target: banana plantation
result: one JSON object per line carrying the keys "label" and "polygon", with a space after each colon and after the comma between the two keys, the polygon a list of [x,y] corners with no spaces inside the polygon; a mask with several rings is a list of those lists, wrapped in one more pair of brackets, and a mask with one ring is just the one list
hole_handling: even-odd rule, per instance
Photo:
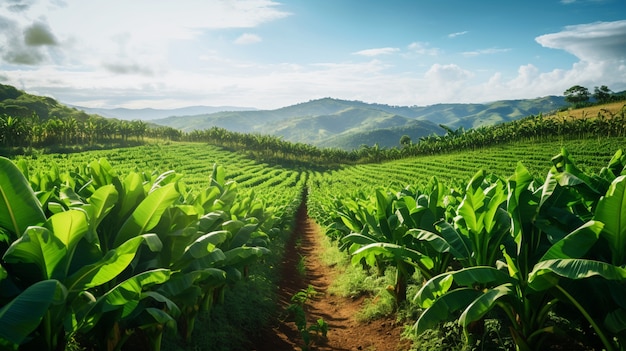
{"label": "banana plantation", "polygon": [[[185,349],[199,333],[209,333],[216,325],[204,321],[235,294],[275,302],[276,281],[260,272],[275,271],[293,226],[297,208],[305,198],[309,214],[323,229],[326,236],[356,265],[374,277],[392,272],[396,280],[388,290],[395,297],[397,315],[406,310],[407,338],[417,339],[452,323],[466,349],[487,348],[483,341],[487,333],[498,333],[500,339],[487,345],[498,350],[537,350],[565,348],[626,350],[626,244],[626,140],[624,109],[619,114],[602,113],[592,119],[554,119],[536,115],[508,124],[475,130],[454,130],[394,149],[366,147],[353,151],[323,150],[264,136],[232,133],[218,128],[162,138],[142,122],[121,122],[106,135],[96,121],[47,120],[45,124],[2,116],[2,145],[32,147],[50,142],[81,143],[109,138],[134,139],[141,145],[70,153],[12,152],[0,159],[0,349],[14,350],[60,350]],[[256,333],[241,322],[235,327],[248,334]],[[278,316],[257,308],[266,321]],[[93,136],[85,131],[93,121]],[[238,289],[241,284],[265,284]],[[230,349],[250,349],[248,343]]]}

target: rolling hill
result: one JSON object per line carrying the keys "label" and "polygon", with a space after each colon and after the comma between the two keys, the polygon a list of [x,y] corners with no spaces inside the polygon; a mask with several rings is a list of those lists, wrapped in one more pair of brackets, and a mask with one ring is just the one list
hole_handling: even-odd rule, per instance
{"label": "rolling hill", "polygon": [[153,120],[154,123],[187,131],[200,130],[214,127],[218,127],[238,132],[268,134],[281,137],[287,141],[307,143],[322,147],[337,147],[345,149],[354,149],[364,144],[371,145],[377,143],[383,147],[398,146],[401,135],[407,135],[414,140],[433,133],[442,134],[446,131],[439,127],[440,123],[452,128],[471,128],[514,120],[530,115],[555,111],[566,104],[564,97],[548,96],[540,98],[523,100],[508,100],[482,104],[439,104],[428,106],[394,106],[328,98],[320,99],[272,110],[234,111],[185,116],[175,116],[162,119]]}
{"label": "rolling hill", "polygon": [[35,113],[42,121],[52,116],[65,117],[71,116],[79,120],[86,120],[91,112],[105,117],[120,119],[147,120],[151,123],[174,128],[187,132],[215,127],[220,127],[234,132],[266,134],[280,137],[288,141],[306,143],[321,147],[334,147],[350,150],[365,144],[371,146],[377,143],[380,147],[394,147],[399,145],[399,139],[407,134],[414,142],[426,135],[446,133],[440,124],[455,129],[460,127],[471,128],[514,120],[530,115],[555,111],[566,104],[564,97],[554,96],[522,100],[509,100],[480,104],[439,104],[427,106],[395,106],[327,98],[314,100],[273,110],[260,110],[238,107],[218,107],[196,106],[172,110],[146,109],[98,109],[64,105],[51,98],[32,95],[0,83],[0,113],[27,118]]}

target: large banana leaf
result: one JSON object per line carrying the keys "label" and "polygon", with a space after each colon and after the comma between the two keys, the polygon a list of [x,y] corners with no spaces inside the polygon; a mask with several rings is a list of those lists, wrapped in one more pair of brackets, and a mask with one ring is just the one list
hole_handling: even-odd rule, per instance
{"label": "large banana leaf", "polygon": [[46,219],[45,215],[37,198],[28,181],[12,161],[4,157],[0,157],[0,227],[4,228],[12,234],[13,241],[21,235],[29,225],[41,225]]}
{"label": "large banana leaf", "polygon": [[171,258],[172,262],[168,262],[173,270],[186,269],[191,263],[198,263],[197,260],[202,260],[202,262],[209,265],[204,268],[214,265],[208,261],[204,261],[206,257],[218,252],[221,254],[218,260],[223,261],[224,257],[222,251],[216,247],[227,239],[230,235],[229,231],[221,230],[203,235],[184,248],[183,252],[172,252],[173,256]]}
{"label": "large banana leaf", "polygon": [[[226,274],[223,270],[214,268],[208,268],[186,273],[175,272],[168,281],[158,288],[158,292],[172,299],[177,299],[188,289],[201,283],[213,286],[218,286],[226,282]],[[194,303],[196,301],[188,301]]]}
{"label": "large banana leaf", "polygon": [[515,280],[509,276],[507,272],[492,267],[484,266],[474,266],[451,272],[444,273],[434,277],[427,281],[418,292],[415,297],[415,301],[423,308],[427,308],[439,297],[445,294],[452,286],[453,281],[458,286],[464,287],[489,286],[496,286],[508,283],[515,284]]}
{"label": "large banana leaf", "polygon": [[151,251],[158,251],[162,248],[162,244],[157,235],[153,234],[144,234],[128,240],[118,247],[109,251],[101,260],[92,264],[83,267],[68,278],[66,285],[70,292],[77,292],[104,284],[112,280],[125,270],[133,259],[140,245],[145,242]]}
{"label": "large banana leaf", "polygon": [[96,229],[104,218],[112,209],[118,201],[119,195],[117,191],[113,185],[106,185],[99,188],[87,199],[88,203],[92,205],[89,211],[90,222],[91,228]]}
{"label": "large banana leaf", "polygon": [[598,239],[604,225],[603,223],[595,221],[589,221],[582,226],[554,244],[550,248],[539,261],[543,261],[547,260],[556,259],[581,258],[588,252]]}
{"label": "large banana leaf", "polygon": [[575,280],[580,279],[585,279],[594,276],[599,276],[605,279],[610,280],[622,281],[626,280],[626,269],[609,263],[585,259],[552,259],[537,263],[529,275],[529,286],[538,291],[545,290],[558,284],[559,278],[563,278]]}
{"label": "large banana leaf", "polygon": [[122,306],[131,301],[141,299],[144,289],[156,284],[162,284],[170,279],[171,272],[169,269],[155,269],[138,274],[122,282],[106,293],[103,297],[108,307],[105,310],[114,306]]}
{"label": "large banana leaf", "polygon": [[604,223],[604,229],[601,234],[609,243],[609,247],[611,251],[611,262],[615,265],[622,265],[626,264],[626,176],[618,176],[611,184],[605,196],[599,202],[594,217],[595,220]]}
{"label": "large banana leaf", "polygon": [[51,305],[64,303],[67,293],[65,288],[58,280],[44,280],[32,285],[11,301],[0,309],[0,338],[7,340],[15,344],[21,344],[38,326]]}
{"label": "large banana leaf", "polygon": [[352,260],[353,264],[357,264],[363,259],[365,259],[366,263],[372,267],[376,266],[376,257],[383,257],[389,260],[397,262],[404,261],[415,265],[419,264],[428,269],[432,268],[434,264],[431,258],[421,253],[410,248],[390,243],[373,243],[364,246],[353,252]]}
{"label": "large banana leaf", "polygon": [[236,247],[225,252],[226,259],[224,263],[227,266],[240,267],[248,265],[264,255],[268,255],[271,251],[264,247]]}
{"label": "large banana leaf", "polygon": [[[54,276],[57,269],[62,261],[67,260],[67,248],[62,241],[46,228],[33,226],[28,228],[20,238],[12,243],[3,257],[3,260],[10,265],[23,264],[34,264],[39,270],[39,272],[33,272],[33,268],[26,265],[22,267],[30,270],[27,275],[21,275],[19,266],[14,268],[13,274],[19,274],[21,280],[32,280],[36,281],[50,279]],[[30,279],[25,277],[33,277]]]}
{"label": "large banana leaf", "polygon": [[440,323],[451,320],[456,316],[458,311],[463,310],[481,295],[483,293],[473,288],[460,288],[451,291],[440,297],[429,306],[420,316],[418,320],[413,327],[417,336],[425,331],[434,328]]}
{"label": "large banana leaf", "polygon": [[233,220],[222,223],[222,229],[229,231],[232,235],[228,245],[225,249],[231,249],[237,247],[244,246],[250,239],[253,232],[258,228],[258,224],[250,223],[246,223],[242,221],[238,220]]}
{"label": "large banana leaf", "polygon": [[146,233],[157,225],[166,209],[172,205],[180,196],[175,187],[175,184],[168,184],[155,190],[146,197],[135,209],[131,215],[122,226],[115,238],[113,247],[117,247],[127,240],[142,234]]}
{"label": "large banana leaf", "polygon": [[472,249],[471,244],[468,238],[457,231],[448,223],[444,220],[441,220],[435,223],[435,227],[440,231],[442,237],[447,243],[449,245],[450,251],[455,258],[460,261],[468,260],[472,254]]}
{"label": "large banana leaf", "polygon": [[436,251],[440,253],[449,252],[451,248],[450,244],[441,236],[437,234],[424,230],[420,229],[411,229],[406,233],[412,236],[417,240],[427,242]]}
{"label": "large banana leaf", "polygon": [[495,306],[497,301],[504,296],[514,295],[515,293],[512,283],[506,283],[487,290],[482,293],[465,308],[459,319],[459,324],[465,328],[471,323],[480,319]]}

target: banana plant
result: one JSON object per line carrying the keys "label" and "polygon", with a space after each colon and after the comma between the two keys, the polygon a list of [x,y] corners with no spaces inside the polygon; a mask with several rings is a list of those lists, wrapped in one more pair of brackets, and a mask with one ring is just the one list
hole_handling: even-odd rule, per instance
{"label": "banana plant", "polygon": [[[415,208],[415,200],[410,196],[404,196],[399,199],[393,194],[377,189],[375,193],[375,212],[370,212],[362,209],[356,216],[364,221],[360,224],[349,224],[355,229],[362,227],[361,231],[349,234],[342,239],[343,244],[349,245],[353,264],[360,264],[364,263],[368,266],[377,267],[380,273],[389,265],[396,267],[396,281],[394,290],[398,304],[406,301],[406,292],[409,279],[417,268],[425,277],[429,277],[434,266],[433,259],[418,249],[422,246],[417,247],[414,238],[407,225],[410,217],[409,208]],[[420,216],[427,212],[414,211],[413,217]],[[412,218],[413,222],[420,221],[416,218]]]}
{"label": "banana plant", "polygon": [[[581,217],[561,215],[572,207],[582,203],[583,196],[567,185],[561,186],[558,180],[561,171],[554,166],[543,185],[539,186],[525,168],[519,163],[514,175],[507,182],[508,193],[506,207],[511,219],[507,233],[515,243],[514,249],[502,244],[500,250],[501,260],[487,261],[488,265],[471,265],[458,271],[445,273],[429,280],[415,296],[415,300],[426,310],[414,325],[417,334],[460,313],[458,322],[464,329],[466,337],[469,337],[468,326],[479,321],[494,308],[498,307],[510,320],[512,336],[519,350],[534,350],[540,348],[547,335],[558,332],[555,327],[547,325],[549,313],[560,300],[546,288],[538,289],[531,286],[533,268],[545,261],[554,258],[566,258],[578,259],[586,256],[598,240],[605,224],[595,220],[584,221]],[[473,218],[481,215],[481,211],[468,215],[466,210],[458,213]],[[457,245],[458,252],[464,245]],[[442,236],[446,237],[443,229]]]}
{"label": "banana plant", "polygon": [[625,293],[626,272],[623,268],[626,264],[626,200],[626,175],[620,175],[613,180],[606,194],[598,200],[597,208],[594,214],[594,219],[604,224],[599,234],[600,239],[591,252],[592,258],[572,258],[561,255],[547,255],[546,259],[536,264],[530,274],[529,285],[536,290],[553,289],[564,303],[568,303],[575,307],[592,327],[600,339],[605,349],[610,350],[623,349],[626,345],[626,304],[622,301]]}

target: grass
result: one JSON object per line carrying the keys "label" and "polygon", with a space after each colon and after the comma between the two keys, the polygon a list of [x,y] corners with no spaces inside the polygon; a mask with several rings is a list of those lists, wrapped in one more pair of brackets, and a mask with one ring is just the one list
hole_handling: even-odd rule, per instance
{"label": "grass", "polygon": [[607,111],[611,114],[615,114],[621,112],[626,106],[626,101],[619,101],[617,102],[609,103],[607,104],[597,105],[557,112],[553,115],[547,116],[549,118],[559,118],[557,119],[570,118],[578,119],[585,118],[593,118],[597,117],[599,112],[607,112]]}
{"label": "grass", "polygon": [[322,241],[323,253],[321,259],[323,263],[338,270],[336,278],[329,287],[328,293],[354,299],[364,297],[363,307],[356,316],[357,320],[365,322],[392,315],[396,310],[396,303],[393,294],[393,286],[395,278],[395,270],[391,268],[387,270],[383,276],[378,276],[360,266],[352,265],[346,252],[340,251],[336,244],[327,237],[323,237]]}

